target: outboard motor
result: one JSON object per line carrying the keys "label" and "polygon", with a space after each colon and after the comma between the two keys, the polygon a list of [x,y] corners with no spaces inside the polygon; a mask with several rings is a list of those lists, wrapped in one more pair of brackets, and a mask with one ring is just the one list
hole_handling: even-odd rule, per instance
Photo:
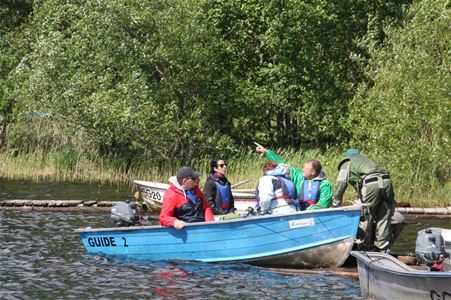
{"label": "outboard motor", "polygon": [[450,255],[445,251],[445,243],[440,231],[432,228],[428,228],[418,232],[417,237],[416,244],[415,253],[419,262],[422,262],[429,266],[431,271],[439,271],[443,266],[444,259]]}
{"label": "outboard motor", "polygon": [[111,209],[111,218],[114,223],[118,226],[132,226],[138,223],[140,219],[138,214],[137,207],[136,203],[130,203],[130,200],[125,202],[121,202],[115,205]]}

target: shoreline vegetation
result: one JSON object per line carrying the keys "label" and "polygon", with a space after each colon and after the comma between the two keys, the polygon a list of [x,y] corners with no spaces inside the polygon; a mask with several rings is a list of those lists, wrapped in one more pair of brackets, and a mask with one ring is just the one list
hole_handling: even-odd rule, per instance
{"label": "shoreline vegetation", "polygon": [[[447,0],[385,1],[241,1],[166,1],[47,1],[22,0],[0,3],[0,168],[0,177],[7,179],[62,182],[80,182],[131,186],[134,179],[164,182],[182,166],[192,166],[202,173],[201,185],[205,183],[209,161],[216,156],[226,159],[229,166],[228,178],[232,184],[251,179],[239,188],[254,189],[265,161],[254,152],[254,141],[274,151],[293,166],[301,169],[306,159],[320,159],[331,185],[335,185],[338,163],[346,149],[353,147],[380,163],[390,172],[398,202],[406,202],[415,207],[451,207],[450,119],[451,2]],[[344,205],[357,198],[351,187],[347,188]]]}
{"label": "shoreline vegetation", "polygon": [[[211,156],[196,160],[196,162],[184,164],[176,160],[166,163],[139,160],[130,164],[123,163],[119,160],[111,160],[99,158],[95,160],[82,153],[55,151],[48,153],[41,151],[25,154],[15,154],[0,152],[0,177],[12,180],[30,180],[35,181],[96,183],[104,185],[113,184],[133,188],[133,180],[143,180],[161,182],[167,182],[168,178],[174,175],[179,167],[183,165],[191,165],[201,172],[201,187],[208,176],[208,166]],[[409,181],[407,178],[412,178],[411,174],[400,175],[396,169],[390,169],[390,163],[386,164],[394,184],[397,202],[409,203],[413,207],[450,207],[449,192],[451,187],[449,182],[439,183],[433,179],[420,185]],[[262,174],[261,170],[266,159],[258,156],[258,154],[251,149],[226,159],[229,166],[228,178],[232,184],[247,180],[252,180],[238,187],[241,189],[253,189]],[[334,187],[337,174],[337,165],[343,154],[336,149],[330,149],[323,153],[317,150],[296,151],[276,149],[278,154],[293,166],[301,168],[306,160],[313,158],[320,160],[330,182]],[[351,204],[356,195],[353,189],[349,187],[345,195],[344,205]]]}

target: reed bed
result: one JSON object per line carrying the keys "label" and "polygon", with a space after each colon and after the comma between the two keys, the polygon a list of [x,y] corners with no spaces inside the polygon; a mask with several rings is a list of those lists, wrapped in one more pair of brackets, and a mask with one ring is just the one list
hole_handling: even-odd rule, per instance
{"label": "reed bed", "polygon": [[[0,176],[6,179],[44,181],[71,181],[107,184],[112,183],[131,186],[134,179],[162,182],[167,182],[168,178],[176,173],[177,169],[183,165],[191,165],[202,173],[201,186],[208,175],[209,163],[212,157],[201,158],[191,163],[185,163],[174,160],[170,162],[153,161],[150,159],[138,158],[130,164],[120,159],[109,159],[101,157],[97,154],[64,150],[55,150],[48,153],[41,150],[35,150],[34,152],[21,154],[0,152]],[[416,207],[444,207],[451,206],[449,193],[451,189],[450,182],[443,183],[433,179],[419,184],[405,180],[408,176],[402,176],[394,170],[390,170],[398,202],[407,202]],[[228,164],[228,179],[233,184],[249,179],[252,180],[238,187],[242,189],[254,189],[262,173],[262,167],[266,160],[252,150],[247,150],[225,159]],[[275,150],[286,162],[295,167],[302,168],[305,161],[312,158],[319,159],[322,163],[328,179],[334,186],[337,173],[337,165],[343,154],[333,149],[324,152],[317,150],[311,150],[297,151],[281,149]],[[356,194],[350,186],[345,195],[345,204],[350,203],[356,198]]]}

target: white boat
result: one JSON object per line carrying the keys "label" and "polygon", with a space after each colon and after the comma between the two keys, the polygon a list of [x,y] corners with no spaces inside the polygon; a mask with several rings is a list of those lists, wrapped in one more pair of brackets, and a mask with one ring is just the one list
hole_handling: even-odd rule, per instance
{"label": "white boat", "polygon": [[410,300],[421,299],[449,299],[451,296],[451,272],[447,271],[429,271],[426,269],[420,270],[408,266],[392,256],[384,253],[374,252],[352,251],[351,253],[357,260],[360,285],[362,297],[366,299],[406,299]]}
{"label": "white boat", "polygon": [[[139,194],[139,198],[143,201],[152,212],[157,212],[161,210],[163,197],[165,192],[169,187],[169,184],[147,181],[137,180],[133,180]],[[251,193],[246,193],[235,191],[232,188],[232,193],[234,197],[235,205],[236,210],[240,212],[247,210],[248,207],[255,207],[256,200],[255,199],[255,194]]]}

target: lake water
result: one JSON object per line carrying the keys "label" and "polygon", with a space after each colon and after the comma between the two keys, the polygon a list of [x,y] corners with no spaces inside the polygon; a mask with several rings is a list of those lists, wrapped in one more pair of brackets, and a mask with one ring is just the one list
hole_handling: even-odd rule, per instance
{"label": "lake water", "polygon": [[87,298],[122,299],[146,298],[151,299],[226,299],[230,298],[255,299],[290,299],[309,298],[332,299],[360,299],[358,281],[348,277],[331,275],[327,273],[315,275],[309,274],[279,275],[269,269],[243,264],[215,264],[175,262],[163,262],[147,264],[124,263],[86,254],[85,250],[78,235],[73,232],[77,228],[89,226],[95,227],[110,226],[109,214],[101,213],[92,214],[78,213],[19,211],[0,211],[0,239],[2,246],[0,250],[0,299],[83,299]]}
{"label": "lake water", "polygon": [[[108,213],[41,212],[35,211],[0,211],[0,299],[211,299],[361,299],[359,281],[349,277],[333,275],[326,270],[319,274],[298,273],[289,275],[282,275],[269,268],[264,268],[243,264],[211,264],[191,262],[162,262],[147,264],[125,263],[87,254],[79,236],[73,230],[85,227],[112,227]],[[133,193],[129,187],[119,191],[118,187],[77,184],[69,184],[32,183],[31,186],[25,182],[0,181],[0,199],[67,199],[90,200],[125,200]],[[422,218],[411,220],[395,244],[393,250],[399,252],[413,252],[415,248],[416,231],[429,227],[451,228],[450,219],[429,219]]]}
{"label": "lake water", "polygon": [[[88,226],[95,227],[111,226],[108,213],[78,213],[19,211],[0,211],[0,299],[83,299],[87,298],[122,299],[226,299],[230,298],[255,299],[293,299],[306,298],[329,299],[360,299],[359,282],[349,277],[333,275],[325,270],[322,274],[308,274],[280,275],[268,268],[262,268],[244,264],[210,264],[190,262],[162,262],[147,264],[125,263],[87,254],[75,229]],[[449,219],[419,219],[408,225],[398,241],[398,251],[414,251],[415,234],[420,229],[432,226],[449,227]]]}
{"label": "lake water", "polygon": [[124,201],[128,199],[133,199],[133,187],[125,185],[85,183],[69,182],[49,182],[43,181],[39,182],[20,180],[12,180],[0,179],[0,200],[24,199],[37,200],[84,200],[107,201]]}

